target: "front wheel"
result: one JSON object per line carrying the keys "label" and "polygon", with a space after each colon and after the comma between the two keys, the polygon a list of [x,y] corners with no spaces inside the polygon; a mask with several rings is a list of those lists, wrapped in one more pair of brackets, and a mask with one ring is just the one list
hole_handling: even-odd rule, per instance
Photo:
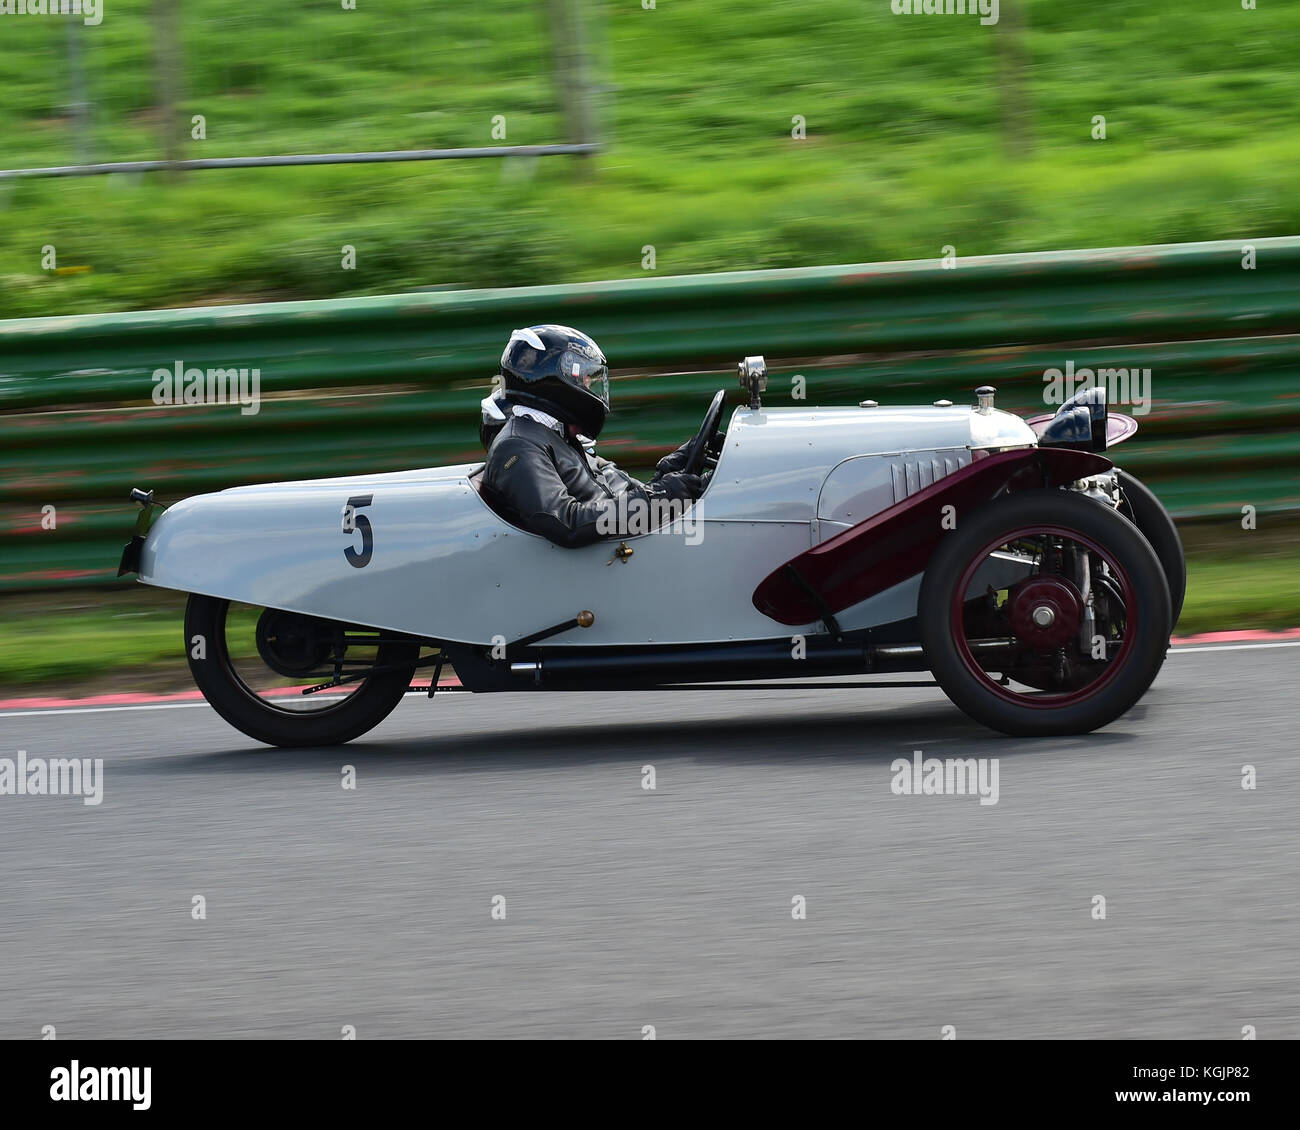
{"label": "front wheel", "polygon": [[1086,733],[1112,721],[1130,708],[1150,686],[1165,659],[1171,611],[1169,588],[1159,558],[1134,524],[1090,499],[1062,490],[1034,490],[1011,494],[980,507],[947,535],[929,562],[922,585],[918,616],[928,665],[951,700],[976,721],[1013,736]]}
{"label": "front wheel", "polygon": [[266,744],[284,747],[340,745],[372,729],[394,709],[409,687],[420,654],[420,642],[399,635],[278,610],[256,608],[194,593],[188,599],[184,631],[190,668],[199,690],[221,717],[248,736]]}

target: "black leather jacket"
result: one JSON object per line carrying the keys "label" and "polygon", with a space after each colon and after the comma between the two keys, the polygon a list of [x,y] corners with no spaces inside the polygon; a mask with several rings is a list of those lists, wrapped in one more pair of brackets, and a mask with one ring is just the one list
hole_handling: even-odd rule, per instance
{"label": "black leather jacket", "polygon": [[666,494],[656,483],[644,484],[607,461],[586,455],[576,440],[569,440],[540,421],[512,414],[489,449],[481,486],[484,498],[510,522],[566,548],[586,545],[615,534],[620,495],[627,495],[626,504],[637,498],[646,501]]}

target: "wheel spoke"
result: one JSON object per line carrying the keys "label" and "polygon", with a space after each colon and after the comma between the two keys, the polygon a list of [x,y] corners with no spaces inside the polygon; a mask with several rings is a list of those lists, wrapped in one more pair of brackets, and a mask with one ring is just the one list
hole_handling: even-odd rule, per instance
{"label": "wheel spoke", "polygon": [[1093,696],[1111,679],[1123,650],[1133,594],[1117,561],[1104,548],[1076,531],[1046,529],[1010,531],[972,557],[954,591],[951,623],[958,654],[968,670],[999,698],[1029,707],[1058,707]]}

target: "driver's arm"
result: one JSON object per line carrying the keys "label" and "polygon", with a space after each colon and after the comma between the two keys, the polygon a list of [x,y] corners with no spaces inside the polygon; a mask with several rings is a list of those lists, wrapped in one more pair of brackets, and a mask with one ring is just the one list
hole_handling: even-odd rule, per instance
{"label": "driver's arm", "polygon": [[624,506],[638,498],[643,506],[651,497],[687,499],[700,495],[700,478],[674,472],[647,486],[611,464],[600,470],[611,496],[584,502],[573,496],[546,450],[525,439],[509,436],[496,441],[483,486],[524,528],[568,549],[618,535],[619,496],[627,495]]}
{"label": "driver's arm", "polygon": [[[645,484],[617,466],[611,461],[596,457],[592,461],[596,474],[603,479],[607,489],[617,495],[625,490],[651,498],[689,500],[697,499],[703,491],[704,481],[700,476],[685,473],[678,467],[665,468],[664,464],[673,457],[669,456],[661,460],[651,481]],[[681,467],[686,463],[683,455]],[[689,447],[689,442],[684,447]]]}
{"label": "driver's arm", "polygon": [[616,533],[618,524],[618,500],[613,495],[625,491],[644,500],[650,496],[647,488],[611,464],[600,473],[605,476],[612,474],[626,479],[626,484],[606,483],[612,496],[583,502],[571,493],[545,448],[525,439],[508,436],[499,440],[492,450],[491,474],[485,477],[484,487],[511,513],[522,527],[568,549],[588,545]]}

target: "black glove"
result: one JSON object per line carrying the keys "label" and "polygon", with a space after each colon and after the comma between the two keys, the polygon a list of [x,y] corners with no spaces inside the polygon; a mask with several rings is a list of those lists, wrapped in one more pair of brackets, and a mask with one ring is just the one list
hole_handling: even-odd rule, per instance
{"label": "black glove", "polygon": [[662,476],[681,471],[685,468],[689,454],[688,449],[690,445],[689,442],[680,448],[659,460],[656,466],[656,477]]}
{"label": "black glove", "polygon": [[[689,448],[694,441],[689,441],[675,451],[662,458],[656,465],[656,478],[662,476],[685,469],[689,455]],[[708,445],[709,454],[715,456],[720,455],[726,440],[726,432],[717,432]]]}
{"label": "black glove", "polygon": [[661,490],[663,495],[671,499],[692,500],[699,498],[703,491],[704,485],[700,476],[679,471],[663,475],[653,485]]}

